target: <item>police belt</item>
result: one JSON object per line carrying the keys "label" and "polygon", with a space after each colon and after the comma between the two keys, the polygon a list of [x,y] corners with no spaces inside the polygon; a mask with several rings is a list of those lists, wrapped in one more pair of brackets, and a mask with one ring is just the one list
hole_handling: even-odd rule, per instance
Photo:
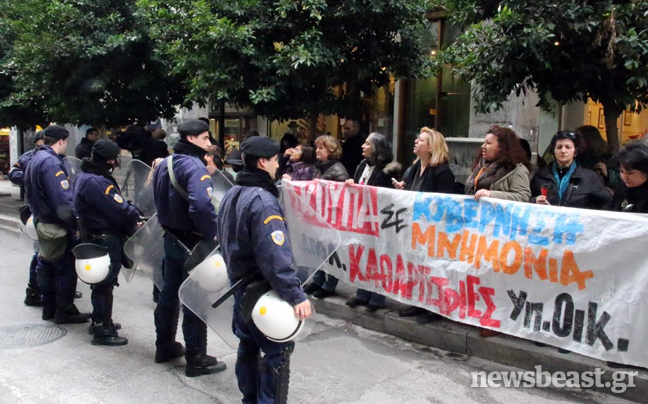
{"label": "police belt", "polygon": [[175,243],[189,254],[190,254],[192,249],[199,243],[202,238],[199,234],[193,232],[185,231],[179,231],[171,229],[166,226],[162,226],[165,233],[171,237]]}

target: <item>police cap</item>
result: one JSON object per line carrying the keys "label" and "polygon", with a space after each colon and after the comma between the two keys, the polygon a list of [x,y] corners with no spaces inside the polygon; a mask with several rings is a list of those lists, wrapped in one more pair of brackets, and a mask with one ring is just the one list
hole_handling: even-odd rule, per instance
{"label": "police cap", "polygon": [[203,133],[209,131],[209,125],[203,121],[197,119],[195,120],[190,120],[181,124],[178,128],[178,132],[182,138],[186,138],[188,136],[198,136]]}
{"label": "police cap", "polygon": [[240,148],[241,152],[248,156],[256,157],[261,158],[270,158],[278,154],[280,150],[279,144],[275,141],[267,137],[258,137],[254,136],[244,141]]}
{"label": "police cap", "polygon": [[36,132],[34,136],[33,141],[34,144],[40,140],[43,140],[44,136],[44,130],[40,130]]}
{"label": "police cap", "polygon": [[113,141],[109,139],[104,138],[96,141],[92,147],[92,155],[102,158],[106,160],[115,160],[119,154],[120,150],[119,146]]}
{"label": "police cap", "polygon": [[44,131],[43,135],[47,137],[63,140],[69,137],[69,132],[64,128],[60,126],[56,125],[52,125],[47,127]]}
{"label": "police cap", "polygon": [[225,161],[229,164],[242,166],[243,164],[241,153],[238,149],[232,149],[228,155],[226,157]]}

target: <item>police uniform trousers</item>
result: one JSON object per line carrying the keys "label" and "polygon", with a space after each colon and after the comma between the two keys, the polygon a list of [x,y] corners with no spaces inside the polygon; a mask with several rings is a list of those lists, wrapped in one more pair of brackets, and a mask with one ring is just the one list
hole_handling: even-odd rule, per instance
{"label": "police uniform trousers", "polygon": [[37,271],[38,261],[38,255],[39,247],[38,242],[35,241],[33,244],[34,252],[30,265],[29,272],[28,288],[32,290],[36,294],[40,297],[39,291]]}
{"label": "police uniform trousers", "polygon": [[[179,299],[178,294],[180,286],[189,276],[184,264],[189,255],[176,243],[172,236],[165,234],[164,239],[164,248],[165,254],[163,266],[164,284],[160,293],[154,317],[157,336],[156,347],[168,347],[174,343],[178,324],[179,310]],[[186,357],[200,354],[206,354],[207,342],[207,325],[183,304],[183,322],[182,327],[186,348]],[[187,248],[192,249],[195,243],[184,243]]]}
{"label": "police uniform trousers", "polygon": [[[242,403],[273,404],[283,404],[287,403],[290,370],[289,372],[290,358],[295,346],[294,341],[280,343],[269,340],[252,322],[246,324],[241,315],[241,297],[244,291],[235,293],[235,300],[232,329],[235,335],[240,339],[235,370],[239,388],[243,395]],[[265,355],[260,357],[261,350]]]}
{"label": "police uniform trousers", "polygon": [[124,239],[120,235],[111,233],[105,233],[100,236],[90,237],[84,241],[105,247],[108,249],[110,261],[110,270],[105,280],[91,286],[91,302],[93,307],[92,320],[93,324],[101,324],[105,327],[112,327],[113,295],[114,287],[118,285],[118,278],[122,264],[123,245]]}
{"label": "police uniform trousers", "polygon": [[39,290],[42,296],[41,301],[45,311],[57,308],[63,309],[67,308],[73,304],[77,285],[77,275],[75,269],[75,258],[72,252],[72,248],[76,245],[77,239],[73,236],[68,236],[68,240],[65,251],[62,257],[56,260],[47,260],[39,255],[36,271],[37,271]]}

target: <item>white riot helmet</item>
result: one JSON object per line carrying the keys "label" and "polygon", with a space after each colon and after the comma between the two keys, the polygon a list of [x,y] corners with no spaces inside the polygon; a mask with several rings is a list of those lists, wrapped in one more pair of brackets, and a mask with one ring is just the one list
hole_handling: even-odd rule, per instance
{"label": "white riot helmet", "polygon": [[90,243],[85,243],[75,246],[72,251],[76,258],[75,265],[76,272],[80,280],[88,284],[96,284],[105,280],[109,273],[110,269],[110,259],[107,247],[105,247]]}
{"label": "white riot helmet", "polygon": [[273,289],[260,297],[256,303],[252,312],[252,319],[257,328],[269,339],[276,342],[287,342],[296,338],[303,328],[304,322],[295,316],[294,309],[289,303],[283,300]]}
{"label": "white riot helmet", "polygon": [[192,280],[198,283],[200,287],[209,292],[220,291],[223,287],[223,285],[229,285],[229,280],[226,267],[223,258],[220,254],[214,253],[206,258],[192,269],[188,269]]}
{"label": "white riot helmet", "polygon": [[25,222],[20,224],[21,231],[28,236],[31,240],[36,241],[38,241],[38,236],[36,230],[35,224],[33,218],[33,216],[29,216]]}

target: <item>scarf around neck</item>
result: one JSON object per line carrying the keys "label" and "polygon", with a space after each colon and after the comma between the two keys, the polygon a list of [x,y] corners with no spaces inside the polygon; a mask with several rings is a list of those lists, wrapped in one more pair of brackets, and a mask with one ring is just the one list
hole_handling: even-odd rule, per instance
{"label": "scarf around neck", "polygon": [[186,140],[181,140],[173,147],[174,153],[187,155],[195,157],[201,160],[202,164],[203,163],[206,167],[207,163],[204,156],[208,153],[204,149]]}
{"label": "scarf around neck", "polygon": [[248,168],[246,167],[236,175],[236,184],[243,186],[261,187],[269,192],[277,198],[279,197],[279,192],[272,179],[269,173],[263,170],[256,168]]}
{"label": "scarf around neck", "polygon": [[558,185],[558,199],[562,204],[563,200],[563,197],[569,185],[569,182],[572,175],[576,168],[577,164],[574,160],[569,169],[565,175],[561,179],[557,170],[557,163],[554,161],[552,165],[552,172],[554,179]]}

